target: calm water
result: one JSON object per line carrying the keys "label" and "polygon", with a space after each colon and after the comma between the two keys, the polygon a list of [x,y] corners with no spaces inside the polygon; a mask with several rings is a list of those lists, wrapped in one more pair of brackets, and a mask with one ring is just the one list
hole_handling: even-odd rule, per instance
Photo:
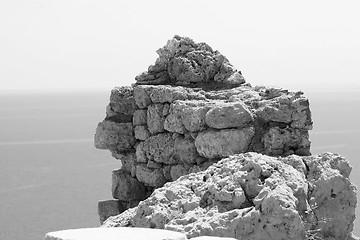
{"label": "calm water", "polygon": [[[97,200],[111,198],[111,170],[120,166],[119,162],[112,158],[109,152],[93,149],[93,137],[97,123],[104,118],[109,92],[97,93],[27,94],[10,95],[0,94],[0,240],[36,240],[43,239],[46,232],[70,228],[89,227],[94,227],[99,225],[97,213]],[[360,133],[359,117],[360,93],[347,93],[329,94],[309,93],[305,94],[310,100],[314,124],[314,129],[311,134],[313,154],[327,151],[339,153],[348,158],[353,167],[352,182],[360,187],[360,165],[357,161],[357,149],[360,145],[360,141],[358,137]],[[355,233],[360,236],[360,220],[355,222]]]}

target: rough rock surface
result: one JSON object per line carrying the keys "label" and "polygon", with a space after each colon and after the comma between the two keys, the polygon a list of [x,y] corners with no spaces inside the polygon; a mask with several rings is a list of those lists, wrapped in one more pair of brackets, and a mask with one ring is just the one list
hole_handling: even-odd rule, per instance
{"label": "rough rock surface", "polygon": [[189,38],[177,36],[168,41],[166,45],[158,50],[157,53],[159,56],[156,60],[155,64],[150,66],[147,71],[140,74],[135,78],[138,84],[152,85],[167,84],[175,85],[211,87],[220,86],[221,88],[238,86],[245,82],[241,72],[237,71],[230,63],[227,58],[218,52],[213,50],[210,46],[205,43],[197,43]]}
{"label": "rough rock surface", "polygon": [[351,168],[347,160],[336,154],[326,153],[315,156],[302,157],[294,155],[286,157],[272,157],[256,153],[245,153],[228,157],[217,162],[204,171],[183,176],[177,180],[155,190],[150,197],[140,203],[137,207],[130,209],[115,217],[111,217],[104,223],[103,227],[137,227],[167,229],[185,233],[188,238],[206,235],[211,236],[232,237],[238,239],[309,239],[313,237],[328,239],[346,239],[351,236],[355,217],[356,195],[356,187],[349,182]]}
{"label": "rough rock surface", "polygon": [[121,214],[105,222],[104,226],[135,226],[153,228],[163,228],[184,232],[190,237],[209,235],[234,237],[238,239],[317,239],[321,237],[328,239],[351,239],[356,201],[355,188],[349,181],[350,168],[346,160],[335,154],[310,155],[309,130],[313,129],[308,99],[300,91],[294,92],[279,88],[258,86],[254,87],[246,83],[240,71],[236,70],[223,55],[204,43],[197,43],[188,38],[176,36],[157,52],[159,56],[147,71],[135,77],[136,83],[131,86],[117,87],[112,90],[105,118],[96,128],[95,145],[98,149],[109,149],[114,157],[122,162],[121,169],[113,170],[112,193],[115,200],[99,202],[99,214],[102,221],[113,215]]}
{"label": "rough rock surface", "polygon": [[312,129],[312,123],[308,100],[304,97],[302,92],[291,92],[279,88],[253,87],[245,82],[240,72],[235,69],[223,55],[213,50],[206,43],[196,43],[190,39],[176,36],[158,51],[159,57],[154,65],[149,67],[148,71],[136,77],[137,82],[133,86],[117,87],[111,91],[110,102],[107,107],[105,119],[97,125],[95,139],[95,146],[100,149],[109,149],[114,157],[122,161],[122,168],[113,173],[113,197],[121,201],[124,206],[133,206],[150,195],[153,190],[186,174],[203,170],[222,158],[235,154],[247,152],[257,152],[273,156],[302,155],[310,155],[310,144],[308,131]]}

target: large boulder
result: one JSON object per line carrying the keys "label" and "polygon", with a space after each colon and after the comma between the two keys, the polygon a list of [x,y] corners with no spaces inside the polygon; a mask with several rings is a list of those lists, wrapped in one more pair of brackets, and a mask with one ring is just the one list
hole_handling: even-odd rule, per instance
{"label": "large boulder", "polygon": [[126,226],[148,228],[166,229],[185,233],[189,239],[199,236],[211,236],[232,237],[238,239],[301,239],[346,239],[351,236],[355,217],[356,195],[356,187],[349,182],[351,168],[347,160],[338,155],[327,153],[315,156],[301,157],[294,155],[286,157],[271,157],[255,153],[246,153],[228,157],[219,161],[204,171],[182,176],[177,180],[155,190],[151,196],[140,203],[137,207],[130,209],[115,217],[111,217],[104,223],[102,227],[119,227]]}

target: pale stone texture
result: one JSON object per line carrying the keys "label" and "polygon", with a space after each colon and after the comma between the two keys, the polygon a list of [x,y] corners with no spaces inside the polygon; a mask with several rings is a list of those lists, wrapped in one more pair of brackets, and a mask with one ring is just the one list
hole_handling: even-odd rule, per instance
{"label": "pale stone texture", "polygon": [[241,72],[237,71],[230,63],[227,58],[218,52],[213,50],[210,46],[205,43],[195,43],[191,38],[181,37],[177,35],[170,39],[164,47],[159,49],[157,52],[159,56],[154,65],[150,66],[148,71],[141,73],[135,78],[138,84],[167,84],[172,83],[176,85],[182,85],[186,86],[191,85],[207,86],[211,85],[215,85],[223,87],[230,87],[237,86],[245,82]]}
{"label": "pale stone texture", "polygon": [[164,185],[167,181],[167,180],[164,176],[162,169],[151,169],[147,167],[147,166],[143,164],[139,164],[136,168],[136,176],[140,182],[141,182],[149,186],[158,187],[160,187]]}
{"label": "pale stone texture", "polygon": [[149,131],[146,126],[136,126],[134,129],[134,135],[136,139],[144,141],[145,140],[151,136],[151,135]]}
{"label": "pale stone texture", "polygon": [[213,107],[206,113],[205,117],[205,121],[208,126],[213,128],[220,129],[236,127],[243,127],[247,124],[253,121],[253,117],[249,111],[244,105],[239,102],[225,103],[220,103]]}
{"label": "pale stone texture", "polygon": [[196,137],[195,144],[196,148],[200,155],[207,158],[211,158],[226,157],[237,153],[241,153],[247,151],[250,142],[254,134],[254,130],[251,128],[246,128],[244,129],[226,129],[218,131],[210,130],[202,132]]}
{"label": "pale stone texture", "polygon": [[111,217],[104,223],[103,227],[119,227],[124,226],[166,229],[185,233],[189,239],[200,236],[207,236],[229,237],[239,239],[304,239],[309,238],[313,230],[319,229],[315,237],[327,239],[350,239],[355,215],[356,197],[356,188],[349,182],[350,167],[347,160],[335,154],[327,153],[315,156],[303,157],[292,156],[275,158],[255,153],[245,153],[228,157],[219,161],[204,171],[183,176],[175,181],[155,190],[150,197],[140,203],[136,208],[130,209],[115,217]]}
{"label": "pale stone texture", "polygon": [[140,110],[136,110],[133,115],[133,125],[136,126],[143,125],[147,124],[147,110],[143,109],[138,109]]}
{"label": "pale stone texture", "polygon": [[97,127],[94,141],[95,143],[95,147],[101,149],[106,149],[125,150],[130,149],[134,146],[135,140],[133,133],[132,123],[122,123],[112,122],[104,120],[104,121],[99,123]]}
{"label": "pale stone texture", "polygon": [[83,228],[81,229],[72,229],[60,231],[52,232],[46,234],[44,239],[47,240],[98,240],[102,239],[107,240],[124,240],[128,239],[139,240],[185,240],[187,239],[184,234],[172,231],[156,229],[132,228]]}
{"label": "pale stone texture", "polygon": [[350,176],[351,168],[348,161],[339,155],[329,153],[325,153],[319,156],[306,158],[305,162],[309,169],[307,176],[310,188],[310,193],[309,204],[313,212],[317,219],[317,226],[321,231],[325,237],[332,237],[335,239],[345,239],[353,229],[353,222],[355,219],[355,211],[357,199],[356,196],[356,187],[350,183],[349,174]]}
{"label": "pale stone texture", "polygon": [[153,104],[148,107],[147,114],[147,122],[148,128],[151,134],[154,134],[165,131],[164,130],[164,124],[165,118],[163,115],[163,111],[164,105],[162,104]]}
{"label": "pale stone texture", "polygon": [[[136,83],[131,86],[114,88],[111,93],[110,102],[107,107],[105,120],[98,125],[95,136],[95,146],[100,149],[109,149],[115,158],[121,160],[122,180],[113,179],[113,186],[122,186],[116,195],[121,196],[123,206],[127,209],[137,205],[139,201],[136,196],[147,196],[156,188],[162,187],[166,182],[175,180],[186,174],[202,171],[221,159],[241,152],[256,152],[273,156],[310,155],[309,131],[312,127],[311,115],[308,101],[301,92],[290,92],[281,88],[255,87],[245,83],[240,71],[236,70],[223,55],[204,43],[197,43],[190,39],[176,36],[158,51],[159,56],[154,65],[150,66],[146,72],[136,77]],[[249,204],[239,188],[235,195],[234,206]],[[247,191],[250,196],[258,193],[258,185],[254,183]],[[217,197],[226,201],[229,197],[229,192],[223,192]],[[134,187],[136,181],[144,185],[146,189]]]}
{"label": "pale stone texture", "polygon": [[144,141],[144,148],[147,159],[155,161],[161,163],[171,164],[176,163],[176,161],[173,157],[175,151],[174,146],[174,139],[172,138],[172,134],[168,133],[163,133],[156,135],[152,136]]}
{"label": "pale stone texture", "polygon": [[193,139],[186,139],[182,137],[180,137],[175,139],[174,144],[175,153],[174,158],[180,163],[184,163],[195,164],[196,160],[196,159],[199,155],[196,149],[195,143]]}

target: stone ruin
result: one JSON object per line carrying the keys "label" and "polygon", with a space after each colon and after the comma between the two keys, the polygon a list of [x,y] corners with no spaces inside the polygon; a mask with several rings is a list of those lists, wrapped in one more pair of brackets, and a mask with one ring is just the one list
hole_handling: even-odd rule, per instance
{"label": "stone ruin", "polygon": [[140,227],[173,230],[185,233],[190,238],[207,235],[212,236],[233,237],[239,239],[301,239],[313,237],[322,237],[326,239],[351,239],[356,203],[356,187],[349,182],[351,168],[347,160],[335,154],[326,153],[311,157],[308,131],[313,129],[308,99],[304,97],[302,92],[293,92],[279,88],[258,86],[254,87],[247,83],[241,73],[232,66],[226,57],[205,43],[196,43],[188,38],[176,36],[157,52],[159,56],[154,64],[135,78],[137,82],[131,86],[116,87],[111,91],[110,102],[106,109],[106,118],[96,126],[95,148],[110,150],[113,157],[121,161],[121,168],[112,171],[112,200],[100,201],[98,207],[101,222],[104,227]]}

